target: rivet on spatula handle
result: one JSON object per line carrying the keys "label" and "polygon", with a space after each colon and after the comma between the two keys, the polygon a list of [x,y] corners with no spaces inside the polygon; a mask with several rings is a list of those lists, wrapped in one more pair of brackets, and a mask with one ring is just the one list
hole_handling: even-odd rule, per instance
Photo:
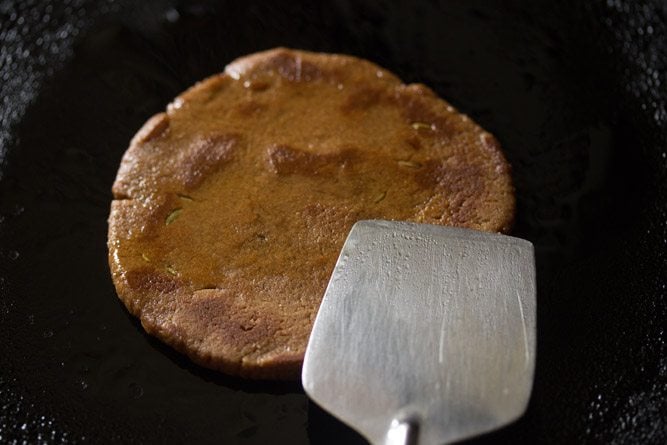
{"label": "rivet on spatula handle", "polygon": [[419,425],[415,419],[402,419],[404,420],[394,419],[391,424],[386,437],[385,445],[418,445]]}

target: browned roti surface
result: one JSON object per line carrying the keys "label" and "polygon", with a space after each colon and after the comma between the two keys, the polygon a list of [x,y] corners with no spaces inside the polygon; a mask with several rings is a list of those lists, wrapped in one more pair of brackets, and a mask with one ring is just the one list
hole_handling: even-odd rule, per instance
{"label": "browned roti surface", "polygon": [[237,59],[224,72],[198,83],[173,101],[165,112],[152,117],[136,135],[124,156],[113,189],[109,228],[109,261],[118,295],[147,331],[207,367],[250,378],[298,378],[308,336],[330,274],[349,229],[356,220],[381,218],[458,226],[490,231],[507,231],[513,218],[514,200],[509,168],[495,138],[420,84],[405,85],[391,73],[371,63],[353,57],[277,49]]}

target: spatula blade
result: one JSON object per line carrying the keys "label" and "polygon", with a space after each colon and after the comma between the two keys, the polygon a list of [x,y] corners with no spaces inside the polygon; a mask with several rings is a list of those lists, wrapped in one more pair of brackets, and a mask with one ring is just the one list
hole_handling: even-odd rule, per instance
{"label": "spatula blade", "polygon": [[381,221],[360,221],[352,228],[339,257],[314,324],[305,357],[302,380],[306,393],[319,405],[358,431],[373,443],[385,443],[397,434],[416,436],[420,444],[438,444],[456,441],[492,430],[513,421],[525,411],[532,387],[535,358],[535,278],[533,246],[530,242],[516,238],[464,229],[409,223]]}

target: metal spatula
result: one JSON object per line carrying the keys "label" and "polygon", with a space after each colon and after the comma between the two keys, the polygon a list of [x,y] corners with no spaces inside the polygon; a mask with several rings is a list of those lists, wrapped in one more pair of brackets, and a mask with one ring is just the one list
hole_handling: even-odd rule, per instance
{"label": "metal spatula", "polygon": [[409,223],[381,221],[359,221],[352,229],[343,247],[316,319],[306,352],[302,380],[306,393],[319,405],[358,431],[374,444],[389,443],[441,444],[456,441],[494,429],[513,421],[524,412],[531,392],[535,359],[535,277],[533,248],[530,242],[512,237],[464,229]]}

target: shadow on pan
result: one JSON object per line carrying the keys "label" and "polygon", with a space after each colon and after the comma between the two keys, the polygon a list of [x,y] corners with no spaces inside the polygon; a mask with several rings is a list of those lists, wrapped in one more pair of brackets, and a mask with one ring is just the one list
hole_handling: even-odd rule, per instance
{"label": "shadow on pan", "polygon": [[538,263],[538,359],[534,392],[527,414],[510,427],[474,440],[479,443],[530,442],[664,443],[667,439],[666,412],[667,362],[664,336],[667,235],[667,116],[665,111],[667,50],[666,9],[660,2],[499,2],[353,2],[274,4],[149,1],[140,5],[129,2],[74,1],[35,5],[0,1],[0,73],[3,95],[0,157],[0,442],[39,442],[364,443],[360,437],[308,402],[299,385],[244,382],[201,369],[147,336],[116,299],[106,263],[106,219],[111,198],[110,187],[127,142],[144,121],[192,83],[221,69],[236,56],[276,46],[354,54],[379,63],[405,80],[424,82],[499,138],[512,164],[519,202],[515,234],[535,243]]}

